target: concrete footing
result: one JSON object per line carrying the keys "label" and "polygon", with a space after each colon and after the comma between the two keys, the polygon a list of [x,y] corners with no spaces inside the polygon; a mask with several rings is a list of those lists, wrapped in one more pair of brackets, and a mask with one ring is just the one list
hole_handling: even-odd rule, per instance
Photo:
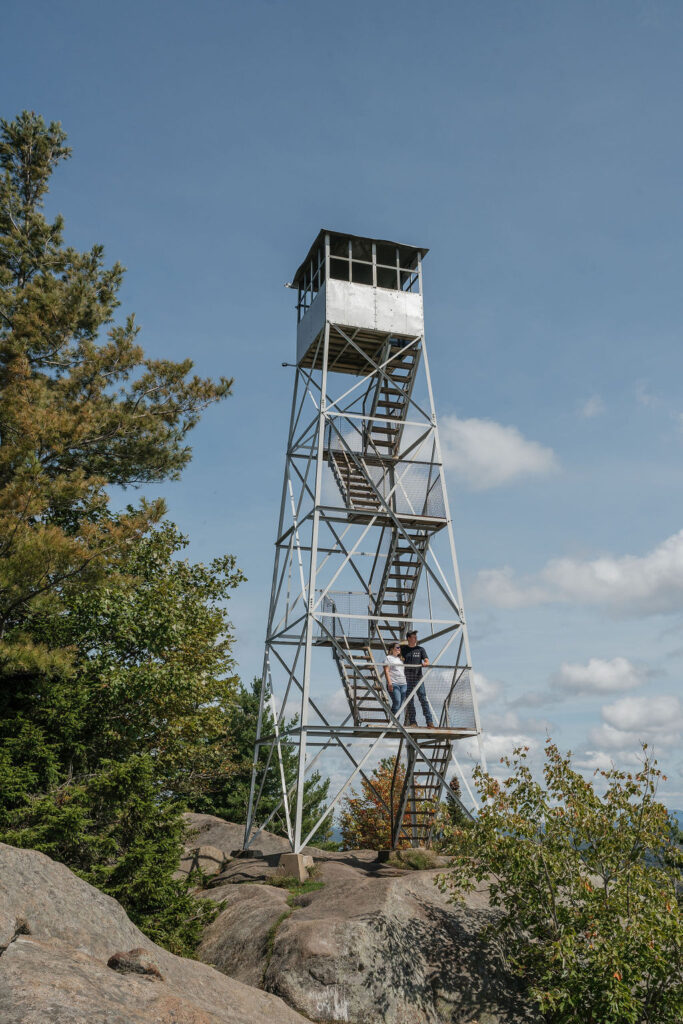
{"label": "concrete footing", "polygon": [[280,854],[278,865],[278,874],[289,877],[294,877],[301,883],[305,882],[309,876],[309,871],[314,865],[313,858],[308,855],[289,853]]}

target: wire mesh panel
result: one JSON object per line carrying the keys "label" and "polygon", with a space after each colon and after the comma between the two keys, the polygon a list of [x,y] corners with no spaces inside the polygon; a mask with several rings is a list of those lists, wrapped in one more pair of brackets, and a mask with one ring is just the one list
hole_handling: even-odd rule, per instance
{"label": "wire mesh panel", "polygon": [[[335,456],[333,463],[340,477],[340,486],[345,499],[350,486],[367,475],[381,496],[398,515],[446,519],[442,476],[438,465],[426,460],[387,459],[378,463],[367,450],[362,429],[341,418],[335,418],[328,423],[325,442],[326,452]],[[340,466],[340,460],[347,460]]]}
{"label": "wire mesh panel", "polygon": [[471,671],[459,669],[456,684],[451,695],[448,712],[448,718],[450,727],[476,730],[477,726],[472,693],[473,684]]}
{"label": "wire mesh panel", "polygon": [[[424,692],[435,724],[446,728],[475,729],[476,725],[471,691],[469,670],[448,666],[424,666],[421,682],[424,687]],[[415,708],[419,724],[421,724],[422,704],[418,694],[414,699]],[[410,683],[410,667],[406,668],[406,675]],[[457,672],[457,684],[452,686]]]}
{"label": "wire mesh panel", "polygon": [[[316,636],[322,640],[329,639],[329,634],[341,641],[345,638],[354,641],[368,641],[370,634],[370,622],[367,616],[371,613],[368,595],[362,592],[330,591],[322,599],[320,605],[321,613],[316,624]],[[319,596],[323,591],[317,591]]]}
{"label": "wire mesh panel", "polygon": [[374,485],[396,513],[400,515],[423,516],[434,518],[445,519],[445,505],[441,475],[434,467],[425,463],[399,460],[388,466],[369,465],[367,471]]}

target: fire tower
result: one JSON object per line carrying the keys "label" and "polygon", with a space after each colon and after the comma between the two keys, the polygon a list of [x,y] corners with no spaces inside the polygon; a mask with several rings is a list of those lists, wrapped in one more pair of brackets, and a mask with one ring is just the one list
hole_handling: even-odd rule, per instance
{"label": "fire tower", "polygon": [[[481,736],[476,696],[424,334],[422,276],[424,248],[321,230],[289,286],[298,291],[296,368],[267,627],[256,750],[244,844],[247,849],[278,814],[284,822],[293,851],[299,854],[360,774],[366,778],[381,757],[394,753],[406,772],[396,775],[390,807],[378,792],[391,817],[393,846],[406,838],[415,845],[429,843],[435,807],[447,787],[457,741]],[[413,627],[430,658],[422,678],[436,728],[406,726],[405,704],[393,715],[382,670],[388,644],[403,639]],[[303,829],[305,778],[331,758],[336,786],[324,815]],[[287,786],[281,747],[285,734],[298,748],[297,784]],[[269,772],[281,781],[282,800],[266,817],[262,811],[264,787]]]}

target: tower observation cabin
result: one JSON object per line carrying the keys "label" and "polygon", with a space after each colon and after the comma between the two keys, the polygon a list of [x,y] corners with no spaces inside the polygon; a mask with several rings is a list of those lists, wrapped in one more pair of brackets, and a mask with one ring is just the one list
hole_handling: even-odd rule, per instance
{"label": "tower observation cabin", "polygon": [[[378,339],[389,335],[413,337],[423,334],[422,261],[428,250],[386,241],[344,235],[322,230],[295,274],[292,286],[298,290],[297,362],[304,367],[313,366],[314,355],[320,362],[323,353],[314,354],[314,342],[327,322],[351,328],[358,347],[369,352],[376,352]],[[354,348],[350,348],[342,332],[332,331],[330,340],[329,367],[336,372],[354,373],[364,368]]]}
{"label": "tower observation cabin", "polygon": [[[458,766],[457,742],[481,738],[467,632],[425,340],[422,265],[428,249],[322,229],[289,284],[297,294],[296,364],[265,646],[262,689],[245,848],[278,816],[296,853],[309,843],[360,775],[373,788],[371,772],[390,744],[395,755],[392,796],[385,808],[391,824],[391,844],[430,842],[437,804],[445,795],[460,802],[450,783]],[[332,754],[348,758],[349,774],[311,829],[304,830],[306,778]],[[385,669],[389,651],[401,643],[409,689],[400,704],[389,694]],[[268,772],[277,774],[283,787],[281,804],[263,821],[260,807]],[[281,744],[284,735],[298,746],[297,785],[286,784]],[[425,655],[415,666],[413,630]]]}

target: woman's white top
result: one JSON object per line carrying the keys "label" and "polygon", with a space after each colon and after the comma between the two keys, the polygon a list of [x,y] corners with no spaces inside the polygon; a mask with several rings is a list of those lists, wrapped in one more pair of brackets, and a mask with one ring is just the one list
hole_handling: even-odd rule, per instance
{"label": "woman's white top", "polygon": [[398,657],[394,655],[388,654],[385,666],[388,667],[389,677],[392,684],[402,686],[406,685],[405,671],[403,661]]}

